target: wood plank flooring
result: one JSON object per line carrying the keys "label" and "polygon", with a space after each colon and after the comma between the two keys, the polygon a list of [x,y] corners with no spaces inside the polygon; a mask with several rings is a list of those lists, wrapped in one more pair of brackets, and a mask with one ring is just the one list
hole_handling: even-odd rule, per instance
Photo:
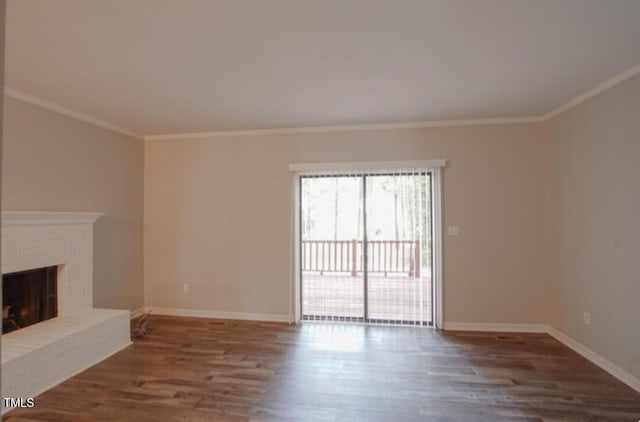
{"label": "wood plank flooring", "polygon": [[640,395],[547,335],[541,334],[438,333],[430,329],[376,326],[304,324],[300,326],[267,323],[154,316],[150,335],[108,359],[37,397],[35,408],[15,410],[4,416],[6,421],[244,421],[248,420],[301,421],[638,421],[640,417]]}

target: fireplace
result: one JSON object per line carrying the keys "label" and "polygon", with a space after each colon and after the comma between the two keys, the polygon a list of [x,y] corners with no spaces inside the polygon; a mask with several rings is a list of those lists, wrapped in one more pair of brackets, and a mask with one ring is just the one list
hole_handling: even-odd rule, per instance
{"label": "fireplace", "polygon": [[[82,212],[3,212],[1,222],[1,267],[3,274],[3,325],[26,326],[2,335],[1,372],[1,388],[3,397],[33,397],[69,378],[130,344],[130,314],[128,310],[96,309],[93,305],[93,225],[102,214]],[[8,403],[2,403],[2,414],[10,410]]]}
{"label": "fireplace", "polygon": [[2,278],[3,324],[2,333],[8,333],[58,316],[57,301],[57,266],[52,266],[5,274]]}

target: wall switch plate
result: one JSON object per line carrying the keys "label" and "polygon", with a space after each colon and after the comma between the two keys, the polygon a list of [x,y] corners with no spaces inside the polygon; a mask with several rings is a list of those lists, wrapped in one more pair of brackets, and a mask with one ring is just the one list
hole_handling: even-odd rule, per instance
{"label": "wall switch plate", "polygon": [[586,312],[584,312],[583,315],[583,320],[584,324],[589,325],[590,325],[590,313]]}
{"label": "wall switch plate", "polygon": [[188,294],[190,292],[190,288],[189,284],[183,284],[183,292],[184,294]]}
{"label": "wall switch plate", "polygon": [[458,236],[460,232],[459,226],[448,226],[447,232],[449,236]]}

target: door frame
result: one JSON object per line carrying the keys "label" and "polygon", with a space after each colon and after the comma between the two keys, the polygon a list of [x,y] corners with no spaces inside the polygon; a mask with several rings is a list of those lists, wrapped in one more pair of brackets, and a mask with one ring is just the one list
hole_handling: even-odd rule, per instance
{"label": "door frame", "polygon": [[289,287],[289,322],[298,325],[301,321],[301,305],[300,301],[301,285],[300,259],[301,255],[300,228],[300,184],[301,176],[310,175],[321,173],[325,174],[333,171],[344,172],[378,172],[382,170],[397,171],[426,171],[432,174],[432,219],[433,263],[432,274],[434,282],[434,295],[433,299],[434,313],[433,327],[439,329],[443,327],[444,308],[443,303],[443,270],[442,231],[442,170],[446,165],[446,159],[436,160],[406,161],[371,162],[317,163],[289,164],[289,170],[292,174],[292,195],[291,220],[292,224],[290,280]]}

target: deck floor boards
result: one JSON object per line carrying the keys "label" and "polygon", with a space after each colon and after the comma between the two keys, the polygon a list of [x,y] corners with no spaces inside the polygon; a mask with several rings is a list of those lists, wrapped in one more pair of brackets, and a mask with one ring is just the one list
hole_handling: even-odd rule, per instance
{"label": "deck floor boards", "polygon": [[[385,321],[432,321],[432,287],[430,277],[412,277],[405,274],[388,273],[390,274],[374,273],[368,277],[368,308],[369,318]],[[362,275],[354,276],[336,273],[317,273],[303,272],[302,277],[302,311],[304,315],[319,317],[358,318],[364,316],[364,279]]]}

